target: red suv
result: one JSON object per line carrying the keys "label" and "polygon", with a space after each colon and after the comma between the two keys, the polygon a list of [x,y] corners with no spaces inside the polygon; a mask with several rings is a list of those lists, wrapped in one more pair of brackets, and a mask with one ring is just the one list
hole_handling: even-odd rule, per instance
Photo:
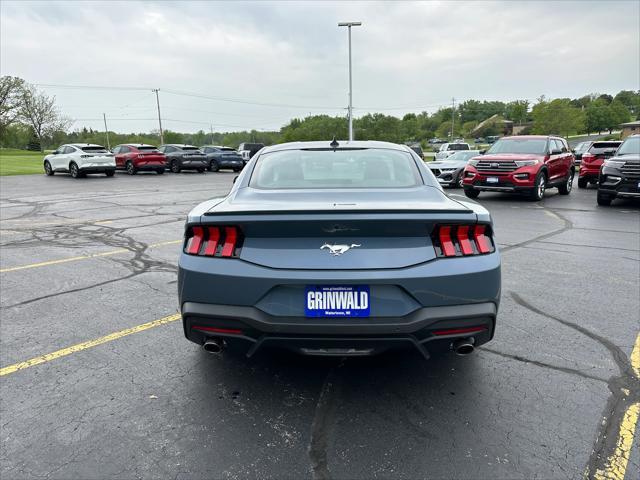
{"label": "red suv", "polygon": [[586,188],[589,183],[597,184],[601,167],[605,159],[615,156],[615,152],[623,141],[596,141],[590,146],[587,151],[583,152],[579,170],[578,183],[578,188]]}
{"label": "red suv", "polygon": [[535,136],[519,136],[503,137],[493,144],[486,154],[469,160],[464,172],[463,185],[466,196],[470,198],[477,198],[481,191],[512,192],[522,193],[535,201],[542,200],[546,188],[557,187],[560,194],[567,195],[571,191],[574,174],[574,156],[563,138],[552,136]]}
{"label": "red suv", "polygon": [[155,171],[159,174],[164,174],[166,166],[166,158],[164,154],[158,151],[157,147],[151,145],[139,144],[123,144],[115,147],[112,152],[115,156],[116,164],[116,168],[126,170],[128,174],[133,175],[142,170]]}

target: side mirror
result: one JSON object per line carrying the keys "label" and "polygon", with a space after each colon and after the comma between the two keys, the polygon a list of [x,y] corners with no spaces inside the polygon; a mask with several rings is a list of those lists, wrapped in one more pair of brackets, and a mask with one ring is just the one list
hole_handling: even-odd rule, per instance
{"label": "side mirror", "polygon": [[486,152],[486,150],[480,150],[480,155],[484,155]]}

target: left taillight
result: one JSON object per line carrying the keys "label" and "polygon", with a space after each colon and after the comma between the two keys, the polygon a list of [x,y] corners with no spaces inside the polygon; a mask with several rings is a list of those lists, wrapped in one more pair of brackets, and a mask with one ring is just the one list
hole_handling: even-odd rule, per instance
{"label": "left taillight", "polygon": [[435,250],[438,257],[457,257],[487,254],[495,251],[495,246],[492,237],[491,226],[483,224],[474,224],[470,225],[465,224],[461,225],[439,225],[434,228],[432,235],[432,239]]}
{"label": "left taillight", "polygon": [[238,258],[243,238],[242,232],[238,226],[192,226],[187,229],[185,236],[185,240],[183,249],[184,253],[192,255],[227,258]]}

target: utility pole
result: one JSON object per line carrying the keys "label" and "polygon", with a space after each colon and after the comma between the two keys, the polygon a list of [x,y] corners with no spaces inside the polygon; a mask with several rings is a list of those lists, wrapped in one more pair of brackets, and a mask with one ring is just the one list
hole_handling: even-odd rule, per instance
{"label": "utility pole", "polygon": [[106,114],[104,113],[103,112],[104,126],[105,126],[106,140],[108,150],[110,150],[109,134],[108,131],[106,118]]}
{"label": "utility pole", "polygon": [[354,140],[353,135],[353,113],[352,111],[353,107],[352,84],[352,59],[351,36],[351,28],[354,26],[360,26],[363,24],[360,22],[342,22],[337,24],[340,28],[344,26],[348,27],[348,36],[349,58],[349,97],[348,116],[349,126],[348,124],[349,134],[349,140],[350,142]]}
{"label": "utility pole", "polygon": [[452,112],[451,131],[451,141],[453,141],[454,137],[454,131],[455,111],[455,98],[452,98]]}
{"label": "utility pole", "polygon": [[160,139],[160,143],[163,144],[164,142],[162,125],[161,120],[161,116],[159,100],[159,89],[154,89],[151,91],[155,92],[156,96],[157,103],[158,117],[159,125]]}
{"label": "utility pole", "polygon": [[211,145],[215,144],[214,143],[214,135],[212,125],[210,124],[211,140]]}

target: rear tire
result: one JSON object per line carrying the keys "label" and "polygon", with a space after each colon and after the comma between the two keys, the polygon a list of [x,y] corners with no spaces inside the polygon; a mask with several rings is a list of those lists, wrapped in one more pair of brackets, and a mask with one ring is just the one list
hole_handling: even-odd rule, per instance
{"label": "rear tire", "polygon": [[586,178],[579,178],[578,181],[578,188],[583,189],[587,188],[589,182],[588,181]]}
{"label": "rear tire", "polygon": [[480,191],[472,188],[464,188],[464,192],[467,197],[473,199],[475,199],[479,197],[480,193]]}
{"label": "rear tire", "polygon": [[174,173],[180,173],[181,171],[181,169],[177,161],[176,160],[172,160],[170,164],[170,170]]}
{"label": "rear tire", "polygon": [[573,183],[574,175],[574,171],[572,168],[566,181],[566,182],[559,186],[558,189],[560,195],[567,195],[571,192]]}
{"label": "rear tire", "polygon": [[608,195],[599,193],[598,191],[597,198],[597,204],[601,206],[607,206],[611,205],[613,199]]}
{"label": "rear tire", "polygon": [[131,161],[127,161],[125,165],[126,172],[130,175],[135,175],[137,172],[137,170]]}
{"label": "rear tire", "polygon": [[44,164],[44,171],[46,176],[53,176],[55,172],[53,170],[51,166],[49,161],[45,161]]}
{"label": "rear tire", "polygon": [[544,198],[544,194],[546,190],[546,176],[544,172],[540,172],[536,178],[534,187],[531,191],[530,196],[530,200],[535,201],[539,201]]}
{"label": "rear tire", "polygon": [[216,172],[219,170],[219,166],[216,160],[211,160],[208,170],[211,172]]}
{"label": "rear tire", "polygon": [[69,167],[70,176],[77,179],[82,177],[82,175],[76,163],[72,162]]}
{"label": "rear tire", "polygon": [[105,175],[108,177],[113,177],[115,174],[115,170],[109,170],[105,172]]}

